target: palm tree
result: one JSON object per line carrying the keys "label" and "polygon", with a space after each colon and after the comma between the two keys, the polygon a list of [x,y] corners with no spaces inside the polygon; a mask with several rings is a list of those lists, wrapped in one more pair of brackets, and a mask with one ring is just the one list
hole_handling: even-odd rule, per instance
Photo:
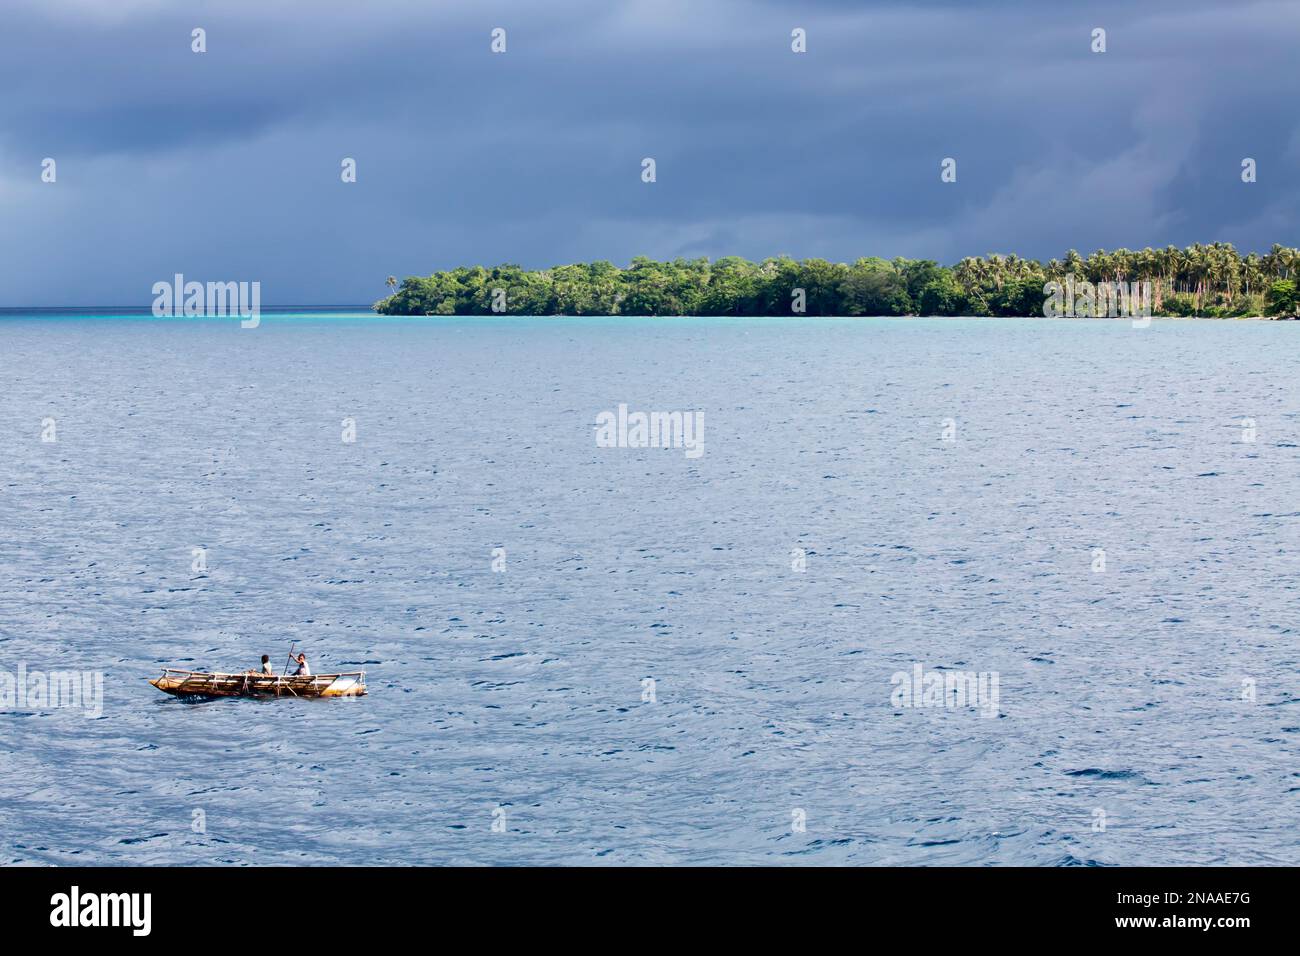
{"label": "palm tree", "polygon": [[1117,283],[1123,281],[1127,278],[1131,280],[1135,271],[1134,263],[1135,255],[1132,251],[1126,248],[1120,248],[1113,253],[1111,260],[1112,271],[1110,276],[1111,280]]}
{"label": "palm tree", "polygon": [[1064,262],[1066,273],[1072,273],[1079,278],[1084,278],[1084,261],[1080,254],[1074,249],[1070,249],[1067,253]]}
{"label": "palm tree", "polygon": [[1215,244],[1218,248],[1220,274],[1226,296],[1228,309],[1232,308],[1235,296],[1241,284],[1241,257],[1231,243]]}
{"label": "palm tree", "polygon": [[1259,255],[1253,252],[1247,255],[1243,263],[1243,277],[1246,295],[1249,300],[1253,290],[1259,287],[1262,283],[1263,274],[1262,261]]}
{"label": "palm tree", "polygon": [[1003,287],[1005,276],[1005,263],[1003,257],[999,254],[993,253],[988,256],[989,271],[991,272],[996,288],[1000,291]]}
{"label": "palm tree", "polygon": [[394,294],[397,291],[398,281],[395,276],[389,275],[386,280],[386,284]]}
{"label": "palm tree", "polygon": [[964,290],[969,292],[976,288],[981,282],[982,276],[982,260],[969,256],[962,259],[954,269],[955,277]]}
{"label": "palm tree", "polygon": [[1276,243],[1271,248],[1264,260],[1266,266],[1273,275],[1280,279],[1284,279],[1288,277],[1291,250]]}

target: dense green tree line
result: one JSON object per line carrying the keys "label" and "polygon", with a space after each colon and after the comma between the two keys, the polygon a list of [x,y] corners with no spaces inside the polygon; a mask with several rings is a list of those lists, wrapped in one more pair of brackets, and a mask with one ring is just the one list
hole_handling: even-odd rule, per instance
{"label": "dense green tree line", "polygon": [[1300,269],[1300,250],[1276,245],[1266,254],[1241,255],[1228,243],[1178,248],[1097,251],[1086,257],[1073,250],[1045,263],[1012,255],[969,256],[949,268],[928,260],[862,258],[849,265],[814,259],[770,258],[758,264],[738,257],[682,259],[662,263],[638,256],[626,269],[604,261],[529,271],[513,265],[465,267],[388,283],[396,292],[373,306],[377,312],[393,315],[477,315],[498,312],[520,315],[662,315],[753,316],[828,315],[1043,316],[1046,283],[1073,277],[1073,283],[1150,283],[1152,311],[1155,315],[1224,317],[1262,315],[1295,317],[1300,310],[1297,274]]}

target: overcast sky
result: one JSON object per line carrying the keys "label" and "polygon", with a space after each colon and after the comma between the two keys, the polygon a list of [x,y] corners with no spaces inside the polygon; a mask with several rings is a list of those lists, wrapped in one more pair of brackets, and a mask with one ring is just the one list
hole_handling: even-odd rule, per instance
{"label": "overcast sky", "polygon": [[[531,268],[595,259],[794,255],[848,261],[864,255],[926,257],[944,262],[997,250],[1046,259],[1076,249],[1231,241],[1243,250],[1300,244],[1300,116],[1296,112],[1300,3],[1196,0],[870,3],[692,0],[0,0],[0,305],[148,305],[153,283],[182,271],[190,280],[260,280],[264,304],[367,303],[386,294],[384,278],[478,263],[516,262]],[[342,158],[357,159],[358,183],[340,182]],[[1242,158],[1258,160],[1258,183],[1241,183]],[[807,54],[790,52],[792,28],[807,29]],[[207,53],[191,53],[192,28],[207,29]],[[507,30],[507,53],[490,52],[492,28]],[[944,157],[957,159],[957,183],[939,181]],[[642,158],[657,160],[657,183],[641,182]],[[1093,28],[1106,29],[1107,53],[1090,52]],[[57,183],[41,183],[43,158],[57,160]]]}

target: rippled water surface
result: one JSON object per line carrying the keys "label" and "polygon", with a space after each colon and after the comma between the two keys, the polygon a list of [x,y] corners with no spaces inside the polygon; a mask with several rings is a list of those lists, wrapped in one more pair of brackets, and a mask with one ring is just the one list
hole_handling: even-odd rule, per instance
{"label": "rippled water surface", "polygon": [[[991,320],[636,320],[265,317],[257,330],[224,321],[9,317],[0,325],[0,668],[102,670],[103,715],[22,707],[0,714],[0,863],[223,864],[321,863],[1300,864],[1300,400],[1300,324]],[[297,642],[323,671],[366,669],[371,695],[359,701],[178,701],[145,682],[164,666],[240,670]],[[704,412],[704,453],[596,447],[594,418],[617,407]],[[966,707],[894,708],[890,676],[916,665],[999,674],[999,717]],[[341,442],[342,419],[356,419],[356,443]],[[208,549],[206,574],[191,571],[197,547]],[[55,419],[57,442],[40,441],[44,418]],[[492,549],[506,548],[505,572],[492,571]]]}

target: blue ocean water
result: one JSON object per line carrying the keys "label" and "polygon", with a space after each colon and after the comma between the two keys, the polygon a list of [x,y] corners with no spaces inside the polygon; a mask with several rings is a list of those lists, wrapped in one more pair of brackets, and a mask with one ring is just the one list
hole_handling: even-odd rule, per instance
{"label": "blue ocean water", "polygon": [[[307,863],[1284,864],[1300,864],[1300,588],[1300,324],[1262,322],[989,320],[383,318],[342,314],[269,315],[248,331],[236,321],[7,314],[0,322],[0,671],[74,669],[104,673],[103,714],[27,707],[0,712],[0,864],[247,864]],[[371,695],[358,701],[178,701],[146,683],[163,665],[240,671],[297,643],[320,671],[366,669]],[[704,413],[704,450],[596,447],[595,417],[618,407]],[[967,707],[896,708],[891,677],[916,666],[999,675],[998,717]],[[207,571],[193,571],[193,548],[207,548]]]}

